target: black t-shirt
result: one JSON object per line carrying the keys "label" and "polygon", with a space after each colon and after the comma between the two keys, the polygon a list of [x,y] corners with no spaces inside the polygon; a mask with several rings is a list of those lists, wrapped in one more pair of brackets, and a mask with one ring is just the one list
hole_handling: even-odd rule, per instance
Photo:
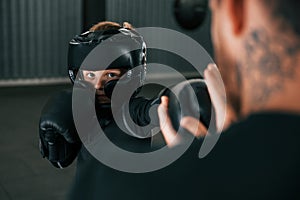
{"label": "black t-shirt", "polygon": [[[74,184],[70,193],[70,199],[300,199],[299,185],[300,179],[300,115],[277,113],[259,113],[251,116],[231,126],[227,131],[223,132],[214,148],[206,157],[199,159],[198,154],[202,141],[195,140],[187,151],[176,161],[170,165],[155,172],[136,174],[122,172],[109,168],[96,160],[83,148],[78,158],[77,170]],[[144,146],[137,142],[137,148]]]}

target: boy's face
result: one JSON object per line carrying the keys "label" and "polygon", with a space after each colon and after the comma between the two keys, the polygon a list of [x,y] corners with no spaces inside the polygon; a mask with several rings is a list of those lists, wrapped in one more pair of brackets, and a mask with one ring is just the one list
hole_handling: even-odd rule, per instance
{"label": "boy's face", "polygon": [[116,80],[120,79],[122,75],[126,72],[126,70],[118,69],[109,69],[105,70],[93,71],[84,70],[82,71],[84,80],[92,85],[93,85],[96,90],[96,101],[101,104],[108,103],[110,103],[110,99],[105,95],[104,90],[104,85],[108,82],[112,80]]}

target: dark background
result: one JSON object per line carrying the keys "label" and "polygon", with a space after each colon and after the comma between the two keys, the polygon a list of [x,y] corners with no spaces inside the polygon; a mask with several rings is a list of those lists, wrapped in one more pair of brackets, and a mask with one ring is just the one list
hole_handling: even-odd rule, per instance
{"label": "dark background", "polygon": [[[202,25],[191,29],[186,29],[179,25],[175,17],[175,8],[174,7],[176,0],[101,0],[28,0],[24,1],[16,0],[1,0],[0,5],[0,26],[2,31],[0,31],[0,85],[27,84],[56,82],[66,82],[67,58],[68,43],[75,35],[88,30],[93,25],[100,21],[107,20],[118,22],[122,24],[125,20],[131,23],[136,27],[160,27],[167,28],[178,31],[191,37],[204,47],[208,53],[212,55],[212,49],[209,31],[210,17],[208,12]],[[203,0],[186,0],[182,2],[205,1]],[[191,12],[181,14],[184,16]]]}

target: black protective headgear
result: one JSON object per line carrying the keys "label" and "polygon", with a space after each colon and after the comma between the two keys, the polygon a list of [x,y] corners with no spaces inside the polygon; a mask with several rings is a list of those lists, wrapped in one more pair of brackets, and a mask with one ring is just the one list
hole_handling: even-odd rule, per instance
{"label": "black protective headgear", "polygon": [[[78,74],[79,68],[83,70],[88,70],[93,71],[109,69],[124,69],[128,70],[126,76],[129,81],[135,77],[140,79],[140,86],[142,85],[145,78],[146,68],[146,45],[141,35],[134,30],[130,30],[126,28],[121,28],[119,29],[112,29],[101,31],[89,31],[84,33],[80,35],[75,36],[69,43],[68,62],[68,73],[70,78],[73,84],[75,81],[76,75]],[[91,63],[93,64],[82,65],[89,53],[96,47],[101,43],[106,45],[103,47],[107,49],[101,53],[103,55],[97,55],[100,62],[99,63],[91,62],[84,62],[87,63]],[[96,65],[101,63],[101,59],[108,56],[114,52],[118,52],[121,56],[116,59],[106,67],[101,69],[98,67],[104,67]],[[144,66],[138,70],[131,71],[133,68],[140,65]],[[130,51],[134,45],[134,51]],[[115,82],[110,84],[114,86]],[[108,97],[112,94],[107,94]]]}

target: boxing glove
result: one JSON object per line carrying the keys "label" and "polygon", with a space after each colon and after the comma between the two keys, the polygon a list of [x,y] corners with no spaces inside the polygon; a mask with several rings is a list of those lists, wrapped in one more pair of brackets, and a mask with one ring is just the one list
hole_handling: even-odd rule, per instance
{"label": "boxing glove", "polygon": [[[187,80],[168,88],[163,89],[155,98],[147,100],[147,99],[140,97],[135,97],[130,100],[129,110],[133,122],[142,127],[138,130],[137,130],[135,135],[137,135],[142,138],[145,137],[149,137],[148,133],[152,129],[154,130],[155,127],[159,127],[159,120],[157,112],[157,108],[161,101],[161,96],[167,96],[169,99],[168,111],[170,116],[173,127],[176,131],[179,130],[180,120],[185,116],[190,116],[195,118],[199,120],[208,128],[211,118],[212,112],[211,102],[207,88],[204,80],[200,79],[190,79],[192,80]],[[164,144],[163,139],[159,134],[153,134],[152,137],[154,146],[161,146],[161,144]],[[128,122],[129,116],[123,118]]]}
{"label": "boxing glove", "polygon": [[180,123],[181,118],[185,116],[190,116],[196,118],[203,123],[205,127],[209,128],[208,127],[210,123],[212,107],[210,98],[206,84],[204,80],[200,79],[191,79],[182,82],[172,87],[161,92],[160,96],[168,96],[169,100],[168,110],[171,121],[173,126],[175,130],[178,130]]}
{"label": "boxing glove", "polygon": [[197,118],[208,128],[210,122],[211,116],[211,103],[207,88],[204,80],[200,79],[191,79],[182,82],[173,86],[169,88],[165,88],[159,93],[157,97],[149,100],[139,97],[130,99],[130,113],[132,118],[134,122],[140,125],[144,126],[150,123],[154,125],[159,125],[158,115],[155,109],[161,102],[161,97],[166,95],[169,99],[168,111],[174,128],[177,130],[179,128],[180,120],[183,116],[191,116]]}
{"label": "boxing glove", "polygon": [[66,167],[71,164],[76,157],[81,147],[81,142],[77,133],[73,119],[72,112],[72,91],[64,90],[55,95],[47,102],[42,111],[39,124],[40,151],[42,155],[48,159],[55,167],[62,168]]}

